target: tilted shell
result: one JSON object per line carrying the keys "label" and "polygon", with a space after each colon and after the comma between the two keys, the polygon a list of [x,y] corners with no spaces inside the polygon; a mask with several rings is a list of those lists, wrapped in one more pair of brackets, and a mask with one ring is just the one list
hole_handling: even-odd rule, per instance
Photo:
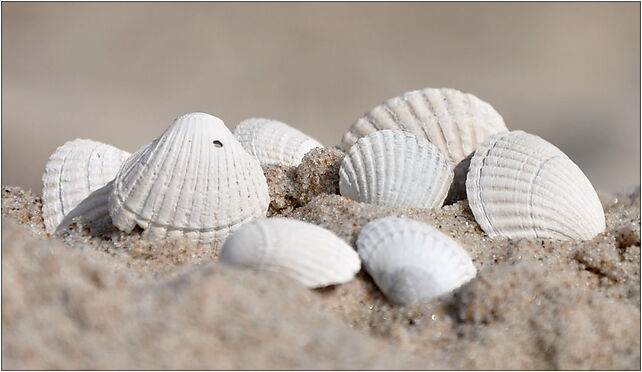
{"label": "tilted shell", "polygon": [[466,186],[469,204],[477,222],[490,237],[576,239],[589,240],[605,229],[605,218],[601,203],[591,183],[577,165],[560,150],[540,137],[520,131],[513,131],[494,135],[487,139],[477,150],[471,161]]}
{"label": "tilted shell", "polygon": [[324,147],[319,142],[298,130],[282,122],[274,120],[259,118],[253,118],[240,122],[234,130],[234,135],[248,153],[257,158],[261,164],[281,164],[291,166],[297,166],[301,161],[304,155],[312,149],[318,147]]}
{"label": "tilted shell", "polygon": [[109,201],[109,209],[113,224],[124,232],[130,232],[137,224],[144,229],[143,237],[152,241],[184,237],[193,243],[208,244],[223,238],[244,223],[255,218],[265,216],[269,202],[267,184],[259,163],[246,152],[219,118],[203,113],[190,113],[177,118],[161,136],[140,149],[127,160],[116,177]]}
{"label": "tilted shell", "polygon": [[223,246],[219,256],[221,262],[237,266],[267,271],[283,273],[297,280],[308,287],[321,287],[350,281],[360,269],[360,261],[356,252],[344,241],[330,231],[323,228],[303,221],[281,218],[268,218],[254,221],[245,225],[229,237]]}
{"label": "tilted shell", "polygon": [[392,217],[384,217],[372,221],[364,226],[358,236],[356,244],[364,267],[388,299],[395,304],[406,305],[422,299],[426,300],[440,296],[457,288],[474,278],[476,274],[476,269],[469,255],[458,243],[438,230],[424,223],[406,218]]}
{"label": "tilted shell", "polygon": [[432,144],[413,134],[397,130],[383,130],[371,134],[358,140],[343,159],[340,169],[340,194],[354,200],[384,206],[403,208],[439,208],[443,203],[453,179],[453,171],[442,152]]}
{"label": "tilted shell", "polygon": [[114,178],[123,162],[131,155],[127,152],[103,143],[87,139],[77,139],[67,142],[58,148],[49,158],[42,178],[43,184],[42,203],[43,217],[45,224],[46,231],[50,233],[54,232],[66,215],[73,209],[85,198],[94,191],[102,187]]}
{"label": "tilted shell", "polygon": [[503,118],[494,110],[492,106],[473,95],[446,88],[439,89],[427,88],[419,90],[407,92],[400,96],[387,100],[367,113],[355,122],[342,139],[341,147],[346,151],[361,137],[376,131],[386,129],[396,129],[408,131],[424,138],[438,147],[446,156],[450,164],[454,167],[474,150],[485,138],[494,133],[507,130]]}

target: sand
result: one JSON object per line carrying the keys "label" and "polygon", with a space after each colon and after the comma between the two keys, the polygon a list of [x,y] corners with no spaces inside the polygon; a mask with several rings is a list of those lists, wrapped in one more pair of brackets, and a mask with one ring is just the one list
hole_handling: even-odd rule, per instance
{"label": "sand", "polygon": [[606,231],[588,242],[573,241],[489,239],[476,223],[465,199],[433,211],[385,208],[359,203],[339,196],[337,170],[344,153],[336,149],[321,149],[310,152],[299,167],[264,166],[272,200],[268,214],[305,220],[330,229],[352,245],[361,227],[374,218],[389,215],[404,216],[427,222],[460,242],[472,257],[479,273],[474,280],[442,298],[401,307],[389,304],[366,273],[361,272],[350,283],[313,291],[284,276],[233,269],[216,262],[216,250],[188,246],[179,242],[156,247],[140,240],[139,231],[127,236],[114,229],[99,230],[78,220],[62,237],[48,237],[44,232],[39,197],[14,186],[2,188],[2,287],[2,367],[9,369],[142,369],[434,369],[640,369],[640,188],[616,195],[600,194],[607,220]]}

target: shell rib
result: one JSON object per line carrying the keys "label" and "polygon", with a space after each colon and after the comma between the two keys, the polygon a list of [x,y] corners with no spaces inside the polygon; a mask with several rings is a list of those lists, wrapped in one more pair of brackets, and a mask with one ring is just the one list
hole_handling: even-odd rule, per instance
{"label": "shell rib", "polygon": [[312,149],[318,147],[324,147],[319,142],[298,130],[282,122],[274,120],[259,118],[252,118],[241,122],[234,130],[234,135],[248,153],[257,158],[262,165],[267,164],[281,164],[289,166],[297,166],[305,154]]}
{"label": "shell rib", "polygon": [[556,147],[539,137],[520,131],[514,131],[494,135],[487,139],[477,150],[471,161],[466,186],[469,203],[475,218],[481,227],[490,237],[575,239],[586,240],[591,239],[605,229],[605,217],[600,201],[591,183],[575,163]]}
{"label": "shell rib", "polygon": [[254,221],[245,225],[229,237],[223,246],[219,256],[221,262],[237,266],[259,270],[283,273],[297,280],[306,286],[316,288],[350,281],[360,269],[360,261],[356,252],[345,242],[330,231],[312,224],[296,220],[281,218],[269,218]]}
{"label": "shell rib", "polygon": [[407,92],[400,96],[387,100],[367,113],[355,122],[342,139],[341,147],[346,151],[360,138],[378,130],[389,129],[397,129],[407,131],[424,138],[438,147],[446,156],[450,164],[454,167],[467,156],[488,136],[494,133],[507,130],[503,119],[490,105],[471,94],[467,94],[453,89],[444,88],[440,89],[427,88],[420,90]]}
{"label": "shell rib", "polygon": [[224,238],[231,232],[247,221],[265,216],[269,202],[267,184],[259,163],[246,152],[219,118],[204,113],[190,113],[177,118],[161,136],[139,150],[126,161],[117,176],[109,200],[109,209],[113,224],[124,232],[130,232],[137,224],[144,229],[143,237],[151,241],[161,241],[170,238],[185,238],[189,241],[200,244],[209,244]]}
{"label": "shell rib", "polygon": [[43,210],[43,217],[47,233],[53,233],[68,213],[73,209],[85,198],[94,191],[102,187],[114,178],[123,162],[129,157],[129,153],[103,143],[86,139],[78,139],[67,142],[58,148],[48,159],[42,179],[44,185],[42,194]]}
{"label": "shell rib", "polygon": [[340,194],[354,200],[384,206],[402,208],[439,208],[443,203],[453,179],[453,171],[442,152],[432,144],[413,134],[397,130],[382,130],[361,138],[350,150],[340,166]]}
{"label": "shell rib", "polygon": [[374,280],[377,285],[391,302],[401,305],[405,305],[421,300],[431,299],[447,293],[459,287],[475,277],[476,269],[469,255],[458,243],[438,230],[424,223],[405,218],[393,217],[384,217],[373,221],[364,226],[358,236],[356,244],[364,267]]}

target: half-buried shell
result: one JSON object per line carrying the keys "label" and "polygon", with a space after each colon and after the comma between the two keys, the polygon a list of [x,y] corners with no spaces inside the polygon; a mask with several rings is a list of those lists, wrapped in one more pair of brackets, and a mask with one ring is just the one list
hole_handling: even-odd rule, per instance
{"label": "half-buried shell", "polygon": [[323,147],[323,145],[314,139],[298,130],[282,122],[274,120],[259,118],[253,118],[240,122],[234,130],[234,135],[248,153],[257,158],[262,165],[269,164],[280,164],[290,166],[295,166],[299,165],[304,155],[312,149],[318,147]]}
{"label": "half-buried shell", "polygon": [[575,163],[558,148],[537,136],[520,131],[512,131],[491,136],[478,148],[471,161],[466,186],[469,204],[477,222],[490,237],[523,238],[544,238],[590,240],[605,229],[605,219],[603,209],[596,192],[588,179]]}
{"label": "half-buried shell", "polygon": [[364,226],[358,236],[356,244],[364,267],[374,280],[377,285],[390,301],[396,304],[405,305],[421,300],[428,300],[448,293],[474,278],[476,274],[476,269],[469,255],[458,243],[438,230],[424,223],[406,218],[392,217],[384,217],[372,221]]}
{"label": "half-buried shell", "polygon": [[283,273],[297,280],[306,286],[314,288],[349,282],[360,269],[360,261],[356,252],[344,241],[330,231],[323,228],[303,221],[281,218],[269,218],[256,220],[245,225],[229,237],[223,246],[219,256],[220,262],[233,265],[257,270]]}
{"label": "half-buried shell", "polygon": [[245,151],[220,119],[206,113],[190,113],[177,118],[161,136],[140,149],[127,160],[117,175],[109,199],[109,209],[113,224],[121,230],[131,232],[137,224],[144,229],[143,237],[151,241],[161,241],[176,238],[185,238],[189,241],[200,244],[208,244],[226,238],[230,232],[252,219],[265,216],[269,202],[267,184],[259,163]]}
{"label": "half-buried shell", "polygon": [[78,139],[67,142],[58,148],[48,159],[42,179],[44,185],[42,195],[43,217],[47,233],[53,233],[63,220],[79,203],[93,192],[104,186],[114,178],[124,161],[129,157],[130,153],[100,142],[87,139]]}
{"label": "half-buried shell", "polygon": [[443,153],[436,147],[422,138],[411,133],[397,130],[383,130],[371,134],[358,140],[351,148],[343,160],[340,169],[340,194],[357,201],[384,206],[402,208],[439,208],[443,203],[453,179],[453,171]]}

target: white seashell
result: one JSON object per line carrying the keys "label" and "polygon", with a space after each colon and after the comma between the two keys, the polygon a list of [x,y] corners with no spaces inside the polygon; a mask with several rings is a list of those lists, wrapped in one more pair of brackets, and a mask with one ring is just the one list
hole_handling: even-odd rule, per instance
{"label": "white seashell", "polygon": [[520,131],[512,131],[491,136],[478,148],[471,161],[466,186],[469,204],[477,222],[490,237],[576,239],[589,240],[605,229],[605,218],[601,203],[591,183],[577,165],[560,150],[540,137]]}
{"label": "white seashell", "polygon": [[471,94],[467,94],[453,89],[444,88],[440,89],[427,88],[419,90],[407,92],[400,96],[387,100],[367,113],[355,122],[342,139],[341,147],[346,151],[360,138],[378,130],[389,129],[397,129],[407,131],[424,138],[438,147],[446,156],[451,166],[455,166],[478,147],[477,146],[488,136],[497,132],[507,130],[503,119],[490,105]]}
{"label": "white seashell", "polygon": [[241,122],[234,130],[234,135],[248,153],[257,158],[262,165],[267,164],[281,164],[289,166],[297,166],[301,161],[304,155],[312,149],[318,147],[324,147],[319,142],[298,130],[284,123],[274,120],[259,118],[252,118]]}
{"label": "white seashell", "polygon": [[245,225],[229,237],[223,246],[219,256],[221,262],[237,266],[259,270],[283,273],[297,280],[306,286],[314,288],[349,282],[360,269],[360,261],[356,252],[344,241],[328,230],[306,222],[283,218],[268,218],[254,221]]}
{"label": "white seashell", "polygon": [[54,232],[66,215],[73,209],[85,198],[94,191],[102,187],[114,178],[123,162],[131,155],[127,152],[103,143],[86,139],[77,139],[67,142],[58,148],[49,158],[42,178],[44,186],[42,196],[42,208],[46,231],[50,233]]}
{"label": "white seashell", "polygon": [[177,118],[161,136],[140,149],[127,160],[116,177],[109,201],[109,209],[113,224],[123,231],[130,232],[137,224],[144,229],[143,237],[151,241],[158,241],[170,238],[186,237],[189,241],[200,244],[209,244],[224,238],[242,224],[256,218],[265,216],[269,202],[267,184],[259,163],[246,152],[219,118],[204,113],[190,113]]}
{"label": "white seashell", "polygon": [[358,140],[351,148],[343,160],[340,169],[340,194],[354,200],[384,206],[403,208],[439,208],[443,203],[453,179],[453,171],[442,152],[432,144],[413,134],[397,130],[383,130],[371,134]]}
{"label": "white seashell", "polygon": [[113,188],[113,180],[102,187],[94,191],[84,199],[73,209],[67,214],[57,228],[55,232],[59,234],[63,233],[76,218],[82,218],[84,224],[92,228],[92,234],[100,234],[112,228],[111,218],[109,214],[108,201],[109,196]]}
{"label": "white seashell", "polygon": [[364,226],[358,236],[356,244],[364,267],[374,280],[377,285],[391,302],[402,305],[409,304],[419,300],[431,299],[452,291],[474,278],[476,274],[476,269],[468,253],[455,241],[438,230],[424,223],[406,218],[392,217],[384,217],[372,221]]}

